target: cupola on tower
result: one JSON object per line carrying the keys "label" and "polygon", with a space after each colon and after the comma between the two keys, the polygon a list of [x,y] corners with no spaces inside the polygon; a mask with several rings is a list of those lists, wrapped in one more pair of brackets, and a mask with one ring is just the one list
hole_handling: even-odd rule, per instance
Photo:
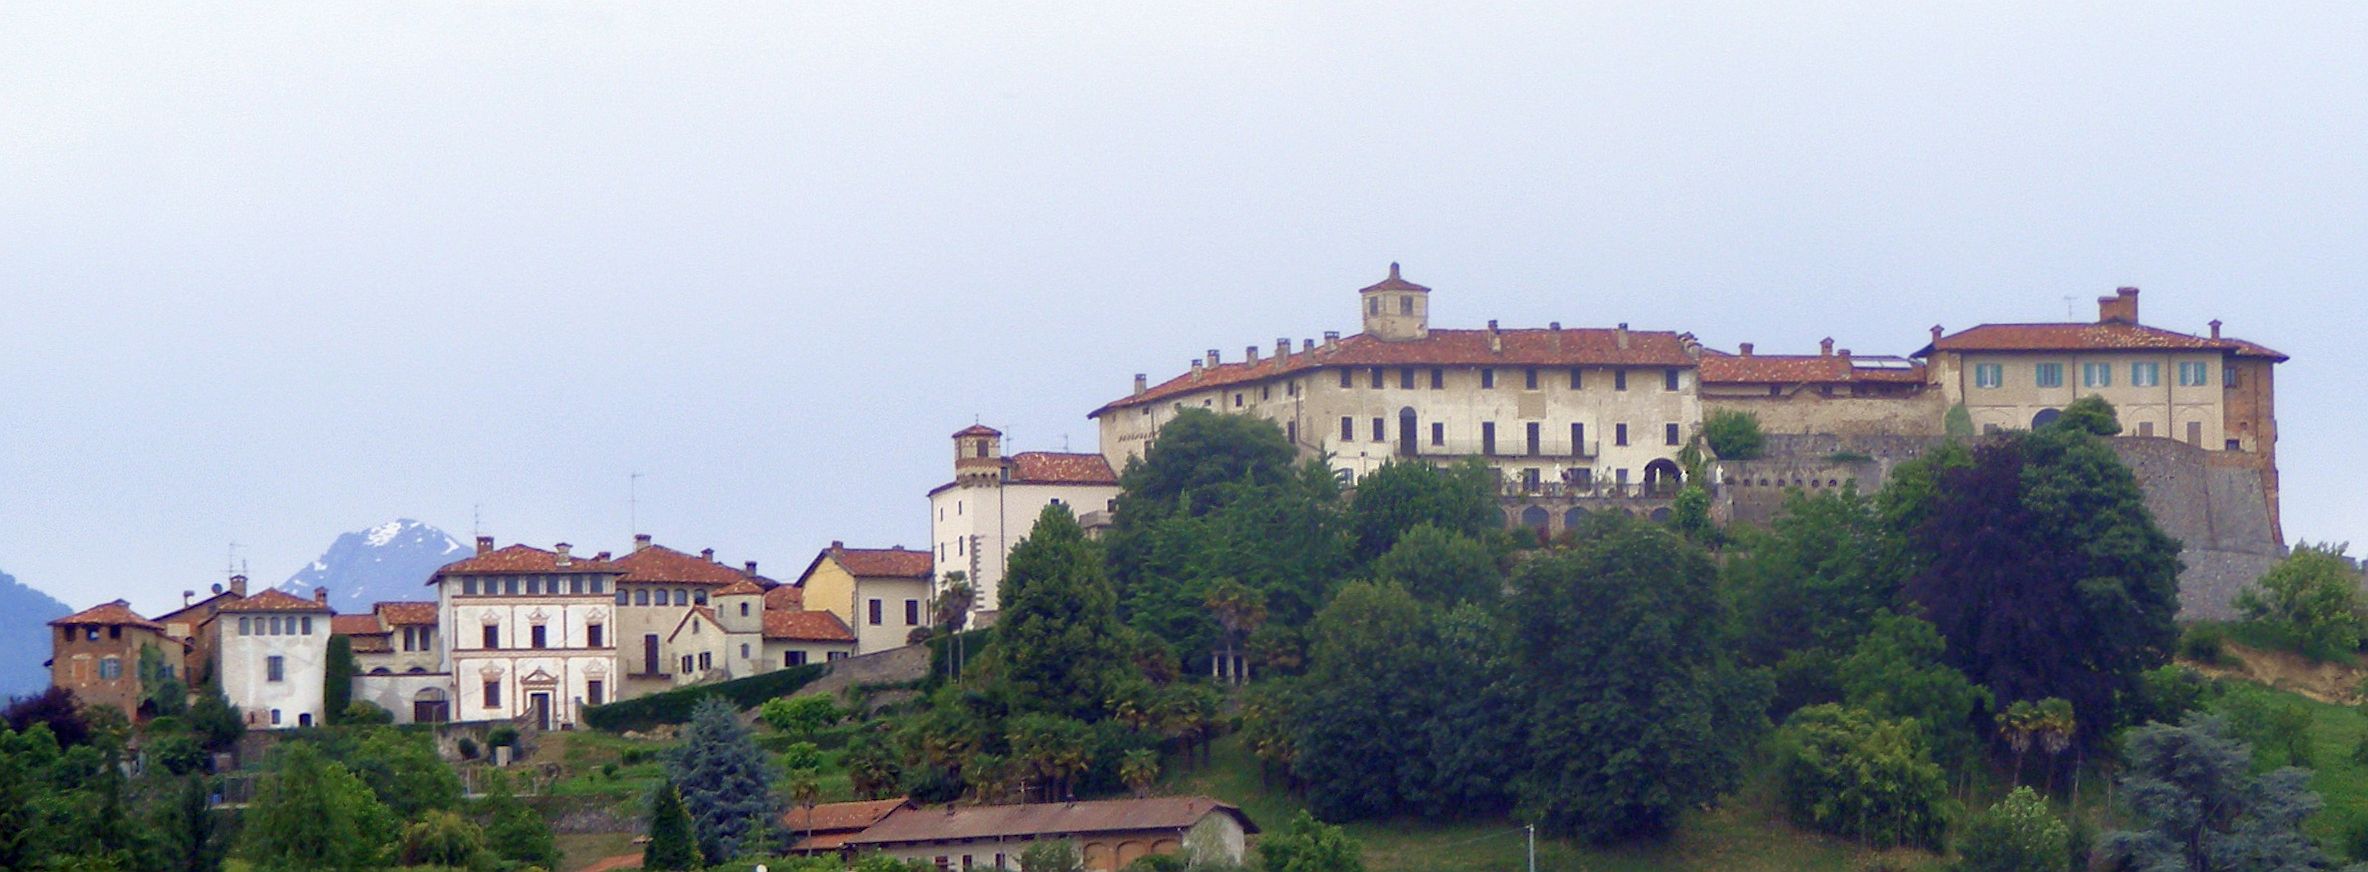
{"label": "cupola on tower", "polygon": [[966,484],[984,484],[1000,480],[1002,473],[1002,459],[1000,447],[1000,431],[981,425],[974,425],[954,434],[956,452],[955,475],[957,481]]}
{"label": "cupola on tower", "polygon": [[1431,289],[1401,278],[1399,263],[1392,262],[1385,280],[1359,290],[1363,316],[1363,333],[1385,341],[1408,341],[1427,337],[1427,295]]}

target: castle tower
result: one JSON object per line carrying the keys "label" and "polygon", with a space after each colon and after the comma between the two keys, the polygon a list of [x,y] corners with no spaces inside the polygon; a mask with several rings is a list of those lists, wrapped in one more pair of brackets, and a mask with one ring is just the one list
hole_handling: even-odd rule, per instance
{"label": "castle tower", "polygon": [[1383,341],[1403,341],[1425,338],[1427,334],[1429,288],[1405,280],[1401,277],[1399,263],[1392,262],[1386,279],[1358,291],[1363,317],[1363,332]]}
{"label": "castle tower", "polygon": [[1002,456],[1000,448],[1001,432],[983,425],[974,425],[953,434],[956,454],[954,465],[956,482],[963,484],[982,484],[1000,481],[1002,474]]}

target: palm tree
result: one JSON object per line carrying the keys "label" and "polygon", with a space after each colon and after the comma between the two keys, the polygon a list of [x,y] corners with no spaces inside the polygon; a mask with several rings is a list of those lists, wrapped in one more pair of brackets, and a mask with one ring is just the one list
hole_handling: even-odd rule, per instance
{"label": "palm tree", "polygon": [[968,583],[966,571],[954,570],[944,574],[942,592],[938,595],[933,622],[954,637],[954,650],[948,661],[949,678],[959,677],[967,643],[959,634],[965,629],[972,610],[976,606],[977,595],[975,589]]}
{"label": "palm tree", "polygon": [[2013,785],[2019,786],[2023,759],[2032,742],[2040,721],[2039,710],[2030,700],[2016,702],[1996,715],[2000,735],[2014,752]]}
{"label": "palm tree", "polygon": [[820,779],[816,770],[809,768],[801,768],[791,772],[788,791],[795,804],[804,810],[805,833],[803,838],[811,838],[813,827],[814,810],[820,795]]}
{"label": "palm tree", "polygon": [[1262,624],[1267,615],[1263,594],[1231,578],[1222,578],[1213,585],[1205,602],[1221,628],[1222,656],[1218,673],[1230,684],[1242,684],[1246,679],[1238,651],[1240,641]]}
{"label": "palm tree", "polygon": [[1157,751],[1147,748],[1126,751],[1120,760],[1119,775],[1138,798],[1147,796],[1153,782],[1158,778],[1159,756]]}
{"label": "palm tree", "polygon": [[[2052,795],[2052,781],[2062,753],[2069,748],[2077,729],[2077,719],[2071,704],[2062,698],[2051,697],[2039,702],[2034,708],[2035,718],[2033,727],[2040,745],[2051,757],[2046,791]],[[2077,770],[2074,774],[2076,790]]]}

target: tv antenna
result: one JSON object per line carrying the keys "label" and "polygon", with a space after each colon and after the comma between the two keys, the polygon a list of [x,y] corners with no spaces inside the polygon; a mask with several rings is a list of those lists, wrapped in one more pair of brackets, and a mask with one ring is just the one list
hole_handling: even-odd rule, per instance
{"label": "tv antenna", "polygon": [[2068,321],[2077,321],[2079,318],[2077,307],[2078,298],[2074,295],[2066,295],[2062,297],[2066,307],[2066,316]]}
{"label": "tv antenna", "polygon": [[644,475],[636,471],[629,473],[629,500],[629,534],[639,535],[640,530],[638,523],[638,479]]}
{"label": "tv antenna", "polygon": [[472,537],[479,537],[483,536],[482,523],[482,503],[477,503],[472,505]]}
{"label": "tv antenna", "polygon": [[232,540],[226,548],[226,561],[225,576],[235,576],[244,574],[246,563],[237,557],[238,550],[244,546]]}

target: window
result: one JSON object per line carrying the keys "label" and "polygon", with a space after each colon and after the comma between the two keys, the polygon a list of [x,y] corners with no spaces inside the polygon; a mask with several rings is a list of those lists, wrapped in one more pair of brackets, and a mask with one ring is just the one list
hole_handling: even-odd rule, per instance
{"label": "window", "polygon": [[1494,369],[1486,368],[1480,369],[1481,381],[1481,387],[1484,389],[1493,389],[1495,385]]}
{"label": "window", "polygon": [[605,703],[605,691],[604,682],[600,680],[588,680],[586,687],[586,704],[597,706]]}
{"label": "window", "polygon": [[904,603],[904,621],[907,626],[917,626],[920,622],[920,602],[915,599],[906,599]]}
{"label": "window", "polygon": [[529,595],[540,595],[542,592],[542,579],[539,577],[530,577],[525,580],[525,592]]}
{"label": "window", "polygon": [[1444,439],[1444,424],[1441,422],[1433,422],[1431,425],[1430,444],[1434,446],[1442,446]]}
{"label": "window", "polygon": [[238,630],[240,636],[252,635],[250,618],[244,617],[238,618]]}
{"label": "window", "polygon": [[1585,449],[1585,427],[1583,423],[1574,422],[1570,426],[1570,433],[1571,455],[1576,456],[1585,456],[1587,453]]}
{"label": "window", "polygon": [[604,624],[594,623],[588,625],[586,629],[587,647],[599,648],[604,646]]}
{"label": "window", "polygon": [[2207,364],[2199,362],[2186,362],[2178,365],[2179,382],[2180,386],[2203,386],[2208,385],[2208,369]]}
{"label": "window", "polygon": [[750,646],[746,643],[742,643],[740,646],[740,656],[743,660],[749,658],[750,654]]}
{"label": "window", "polygon": [[699,652],[698,659],[699,669],[702,671],[713,669],[711,652]]}
{"label": "window", "polygon": [[1493,422],[1483,422],[1481,426],[1482,438],[1482,454],[1495,454],[1495,426]]}
{"label": "window", "polygon": [[2238,370],[2234,365],[2224,366],[2223,373],[2223,386],[2227,388],[2235,388],[2239,386]]}
{"label": "window", "polygon": [[1676,423],[1665,424],[1665,445],[1675,446],[1680,444],[1680,426]]}
{"label": "window", "polygon": [[826,652],[826,661],[837,661],[846,659],[849,652],[841,651]]}
{"label": "window", "polygon": [[[585,593],[585,579],[581,576],[571,576],[569,582],[569,590],[570,594],[580,595]],[[599,593],[596,589],[593,593]]]}
{"label": "window", "polygon": [[2147,387],[2160,386],[2160,364],[2152,362],[2132,363],[2130,383],[2132,387]]}
{"label": "window", "polygon": [[1624,423],[1615,424],[1615,445],[1620,446],[1625,446],[1629,444],[1628,435],[1628,425]]}
{"label": "window", "polygon": [[1976,364],[1974,368],[1975,384],[1976,388],[1999,388],[2002,384],[2002,365],[1996,364]]}
{"label": "window", "polygon": [[744,602],[739,605],[739,616],[746,617],[750,615],[750,605]]}
{"label": "window", "polygon": [[1531,367],[1524,370],[1524,386],[1526,390],[1537,390],[1539,387],[1539,373],[1537,368]]}
{"label": "window", "polygon": [[[704,589],[700,589],[692,592],[692,601],[697,604],[704,605],[708,603],[708,591]],[[678,590],[678,605],[682,604],[679,600],[679,596],[680,592]]]}
{"label": "window", "polygon": [[[268,630],[267,635],[282,635],[281,620],[278,616],[272,616],[267,619]],[[91,639],[96,640],[98,631],[95,628],[91,632]]]}
{"label": "window", "polygon": [[1627,390],[1627,372],[1623,369],[1614,369],[1614,389],[1618,391],[1623,391]]}
{"label": "window", "polygon": [[1415,388],[1415,370],[1410,367],[1400,369],[1399,386],[1402,389],[1411,389]]}
{"label": "window", "polygon": [[300,623],[301,629],[299,635],[304,635],[308,636],[312,634],[312,622],[310,616],[305,616],[300,618]]}
{"label": "window", "polygon": [[1286,422],[1286,436],[1287,442],[1294,444],[1298,443],[1296,424],[1296,420]]}
{"label": "window", "polygon": [[650,593],[648,589],[635,589],[633,593],[634,604],[640,606],[645,606],[649,605],[649,595]]}
{"label": "window", "polygon": [[1443,389],[1444,383],[1444,377],[1443,368],[1431,368],[1429,374],[1430,388],[1434,390]]}
{"label": "window", "polygon": [[98,677],[102,680],[114,680],[121,677],[122,669],[122,661],[120,657],[108,656],[101,659],[98,665]]}
{"label": "window", "polygon": [[785,668],[803,665],[807,662],[807,656],[804,651],[784,651],[783,658],[783,664]]}
{"label": "window", "polygon": [[1344,388],[1349,388],[1353,387],[1351,370],[1343,369],[1339,373],[1339,387]]}
{"label": "window", "polygon": [[701,622],[695,620],[690,623],[690,632],[695,635],[700,632]]}
{"label": "window", "polygon": [[673,605],[678,606],[689,605],[688,591],[685,589],[675,589],[673,592]]}
{"label": "window", "polygon": [[[1373,315],[1379,315],[1380,311],[1381,299],[1377,296],[1368,298],[1368,314]],[[938,865],[944,867],[944,858],[940,856]]]}
{"label": "window", "polygon": [[273,655],[266,658],[267,682],[281,682],[285,680],[284,667],[284,656]]}
{"label": "window", "polygon": [[1380,367],[1371,367],[1369,374],[1369,382],[1371,388],[1378,389],[1383,387],[1384,378],[1383,369]]}
{"label": "window", "polygon": [[1665,370],[1664,377],[1664,387],[1666,391],[1678,391],[1680,388],[1680,370],[1673,368]]}
{"label": "window", "polygon": [[693,672],[693,659],[691,655],[685,654],[680,657],[678,674],[684,675],[688,675]]}
{"label": "window", "polygon": [[498,708],[501,704],[501,682],[497,680],[488,680],[483,683],[483,705],[488,708]]}
{"label": "window", "polygon": [[2093,388],[2108,387],[2112,384],[2112,369],[2109,363],[2087,363],[2082,366],[2084,386]]}
{"label": "window", "polygon": [[[1412,297],[1403,295],[1399,298],[1400,304],[1400,315],[1414,315],[1414,301]],[[969,865],[967,856],[965,859],[965,866]]]}
{"label": "window", "polygon": [[2150,437],[2154,435],[2154,431],[2153,422],[2148,421],[2144,422],[2139,422],[2137,435],[2143,437]]}
{"label": "window", "polygon": [[499,649],[499,625],[487,625],[482,628],[482,647],[486,649]]}
{"label": "window", "polygon": [[1526,427],[1526,434],[1527,455],[1534,456],[1541,454],[1541,422],[1527,422]]}
{"label": "window", "polygon": [[2035,366],[2035,386],[2045,388],[2063,387],[2063,365],[2059,363],[2042,363]]}
{"label": "window", "polygon": [[308,727],[312,725],[313,721],[311,713],[298,713],[298,725],[301,727]]}
{"label": "window", "polygon": [[538,624],[530,627],[530,647],[536,649],[542,649],[547,647],[547,626]]}
{"label": "window", "polygon": [[1233,396],[1233,407],[1240,408],[1244,406],[1245,395],[1240,392],[1236,392]]}
{"label": "window", "polygon": [[1577,367],[1573,367],[1568,370],[1569,389],[1576,391],[1583,389],[1583,381],[1582,370]]}
{"label": "window", "polygon": [[279,725],[282,721],[282,715],[281,710],[275,708],[270,711],[269,721],[274,726]]}
{"label": "window", "polygon": [[876,626],[883,624],[883,601],[877,598],[868,600],[868,624]]}
{"label": "window", "polygon": [[593,576],[589,581],[589,592],[596,595],[605,593],[606,583],[604,579],[598,576]]}
{"label": "window", "polygon": [[1379,442],[1386,441],[1386,437],[1385,419],[1382,417],[1375,417],[1371,419],[1371,425],[1372,441]]}
{"label": "window", "polygon": [[517,595],[519,591],[519,578],[512,577],[504,580],[504,590],[507,595]]}
{"label": "window", "polygon": [[1353,417],[1345,416],[1340,419],[1340,426],[1341,440],[1345,442],[1354,440],[1354,426]]}
{"label": "window", "polygon": [[476,595],[478,592],[477,580],[473,577],[464,577],[462,580],[462,593],[465,595]]}

